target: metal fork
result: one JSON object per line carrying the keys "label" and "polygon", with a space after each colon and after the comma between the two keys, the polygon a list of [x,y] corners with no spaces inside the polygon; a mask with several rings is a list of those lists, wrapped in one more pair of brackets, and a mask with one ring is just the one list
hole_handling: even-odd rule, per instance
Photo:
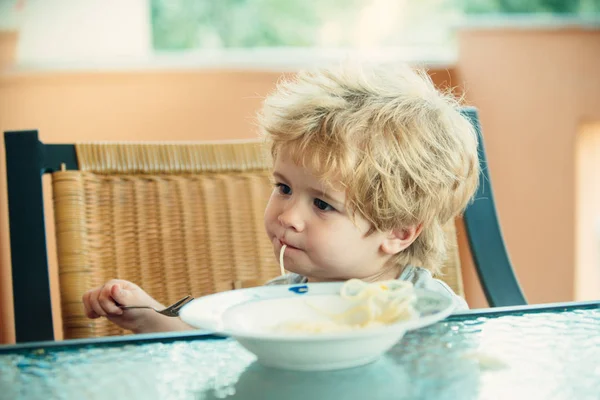
{"label": "metal fork", "polygon": [[160,314],[170,317],[175,317],[179,316],[179,312],[182,307],[194,299],[194,298],[188,295],[183,298],[179,300],[175,303],[169,306],[164,309],[160,310],[150,306],[127,306],[119,305],[120,308],[124,310],[133,309],[151,309],[155,311]]}

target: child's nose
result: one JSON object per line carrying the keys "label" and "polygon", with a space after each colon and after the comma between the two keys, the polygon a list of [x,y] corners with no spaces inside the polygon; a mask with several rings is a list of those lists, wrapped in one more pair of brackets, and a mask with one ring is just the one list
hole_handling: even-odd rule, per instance
{"label": "child's nose", "polygon": [[293,229],[297,231],[302,231],[305,226],[304,218],[302,216],[302,210],[300,210],[300,205],[295,202],[293,202],[286,207],[278,217],[278,220],[283,227]]}

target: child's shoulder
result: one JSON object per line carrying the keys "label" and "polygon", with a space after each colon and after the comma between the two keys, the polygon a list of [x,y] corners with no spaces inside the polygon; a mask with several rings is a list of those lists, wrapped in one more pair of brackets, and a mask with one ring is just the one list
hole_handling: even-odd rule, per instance
{"label": "child's shoulder", "polygon": [[444,282],[438,279],[434,278],[429,270],[420,267],[410,266],[405,267],[398,279],[411,282],[415,287],[420,288],[428,289],[449,297],[452,298],[455,303],[455,311],[461,311],[468,310],[469,306],[463,298],[454,293],[454,291]]}

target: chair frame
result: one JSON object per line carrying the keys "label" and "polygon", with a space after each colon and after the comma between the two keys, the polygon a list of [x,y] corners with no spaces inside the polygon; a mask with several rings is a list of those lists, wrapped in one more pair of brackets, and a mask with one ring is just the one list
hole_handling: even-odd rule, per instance
{"label": "chair frame", "polygon": [[[13,290],[16,338],[17,343],[50,340],[54,339],[44,211],[42,179],[44,174],[59,171],[63,163],[68,170],[78,170],[77,157],[74,144],[46,144],[41,142],[36,130],[4,132],[9,213]],[[464,214],[465,225],[472,256],[487,300],[492,307],[522,305],[527,304],[513,270],[504,241],[497,216],[478,115],[475,108],[469,107],[462,110],[463,114],[469,118],[476,130],[479,138],[480,182],[474,201],[468,206]]]}

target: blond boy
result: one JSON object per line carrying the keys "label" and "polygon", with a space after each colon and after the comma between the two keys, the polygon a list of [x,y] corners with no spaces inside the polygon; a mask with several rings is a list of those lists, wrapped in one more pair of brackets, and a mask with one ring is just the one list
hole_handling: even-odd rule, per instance
{"label": "blond boy", "polygon": [[[259,118],[261,131],[269,144],[273,158],[274,189],[265,211],[265,227],[277,259],[284,244],[284,263],[289,275],[275,279],[268,284],[336,281],[357,278],[367,281],[402,279],[451,297],[459,309],[468,307],[445,283],[432,277],[443,261],[446,247],[443,226],[462,212],[476,190],[479,171],[476,134],[468,120],[460,114],[458,102],[451,96],[438,92],[426,74],[406,67],[347,65],[300,73],[293,79],[281,82],[275,92],[266,99]],[[115,304],[162,306],[139,287],[129,281],[113,280],[84,294],[83,301],[88,318],[105,316],[122,327],[137,332],[146,332],[189,329],[181,320],[142,310],[122,310]]]}

